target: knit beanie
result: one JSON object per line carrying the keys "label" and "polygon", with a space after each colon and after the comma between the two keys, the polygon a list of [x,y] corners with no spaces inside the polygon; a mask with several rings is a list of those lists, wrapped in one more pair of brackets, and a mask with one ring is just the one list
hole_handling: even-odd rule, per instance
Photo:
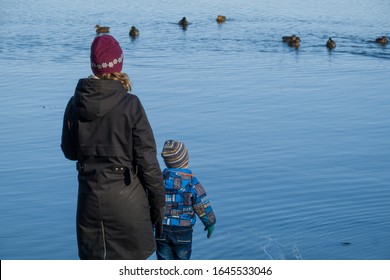
{"label": "knit beanie", "polygon": [[184,144],[184,143],[178,141],[172,140],[167,140],[165,143],[161,154],[167,167],[170,168],[182,168],[187,166],[189,161],[188,151],[187,150]]}
{"label": "knit beanie", "polygon": [[104,35],[98,36],[93,40],[91,47],[90,62],[91,60],[91,69],[95,75],[100,75],[106,73],[113,73],[122,71],[123,61],[124,59],[123,52],[119,44],[113,36],[109,35]]}

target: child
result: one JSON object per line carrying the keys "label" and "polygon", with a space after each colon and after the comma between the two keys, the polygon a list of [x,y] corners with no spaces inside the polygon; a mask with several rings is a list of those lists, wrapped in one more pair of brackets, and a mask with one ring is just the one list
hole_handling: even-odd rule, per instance
{"label": "child", "polygon": [[165,142],[162,152],[162,156],[167,167],[163,172],[166,196],[166,201],[165,216],[163,222],[163,235],[156,238],[157,248],[157,258],[160,260],[189,260],[191,255],[193,227],[196,221],[195,213],[203,223],[207,232],[207,238],[209,238],[213,232],[216,221],[213,210],[210,204],[206,193],[204,189],[197,179],[188,168],[189,159],[187,150],[183,142],[169,140]]}

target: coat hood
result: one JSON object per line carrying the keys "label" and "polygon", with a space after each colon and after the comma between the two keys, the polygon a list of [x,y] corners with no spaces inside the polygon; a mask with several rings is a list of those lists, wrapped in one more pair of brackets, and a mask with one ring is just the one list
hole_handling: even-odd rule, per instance
{"label": "coat hood", "polygon": [[74,98],[74,103],[77,113],[81,120],[88,121],[97,119],[105,115],[128,94],[126,90],[123,86],[120,81],[110,80],[103,80],[91,78],[80,79],[76,87]]}

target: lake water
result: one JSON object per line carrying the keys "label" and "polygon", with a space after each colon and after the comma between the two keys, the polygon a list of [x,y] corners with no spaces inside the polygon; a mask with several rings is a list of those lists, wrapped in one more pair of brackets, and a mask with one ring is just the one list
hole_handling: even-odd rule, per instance
{"label": "lake water", "polygon": [[[0,0],[0,61],[2,70],[0,104],[0,259],[77,259],[75,224],[77,185],[75,164],[65,159],[59,147],[64,109],[79,78],[90,75],[89,48],[95,34],[95,24],[111,26],[111,32],[121,44],[125,54],[124,71],[130,75],[133,82],[133,93],[141,98],[154,130],[159,153],[165,140],[172,138],[186,142],[189,151],[191,167],[207,191],[217,217],[217,224],[212,238],[208,240],[199,219],[195,227],[192,259],[365,259],[390,259],[390,70],[390,45],[382,46],[372,42],[377,37],[390,34],[390,2],[386,0],[332,0],[316,1],[261,0],[133,1],[66,1],[49,0],[21,1]],[[301,46],[298,50],[290,48],[281,42],[281,36],[294,34],[301,37]],[[140,37],[132,41],[127,35],[132,24],[140,29]],[[337,48],[329,52],[324,45],[329,36],[337,42]],[[185,32],[176,24],[185,15],[191,23]],[[214,19],[219,14],[227,15],[228,21],[219,26]]]}

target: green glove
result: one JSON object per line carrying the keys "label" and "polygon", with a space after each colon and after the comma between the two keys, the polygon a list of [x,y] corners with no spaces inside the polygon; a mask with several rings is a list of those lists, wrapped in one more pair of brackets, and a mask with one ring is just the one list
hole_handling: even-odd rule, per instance
{"label": "green glove", "polygon": [[204,232],[205,231],[207,230],[207,232],[208,230],[207,235],[208,240],[211,236],[214,230],[214,225],[210,225],[212,226],[205,226]]}
{"label": "green glove", "polygon": [[163,233],[163,224],[162,224],[164,217],[164,208],[157,209],[155,208],[150,208],[150,215],[151,221],[155,229],[155,233],[156,237],[161,238],[161,237]]}

